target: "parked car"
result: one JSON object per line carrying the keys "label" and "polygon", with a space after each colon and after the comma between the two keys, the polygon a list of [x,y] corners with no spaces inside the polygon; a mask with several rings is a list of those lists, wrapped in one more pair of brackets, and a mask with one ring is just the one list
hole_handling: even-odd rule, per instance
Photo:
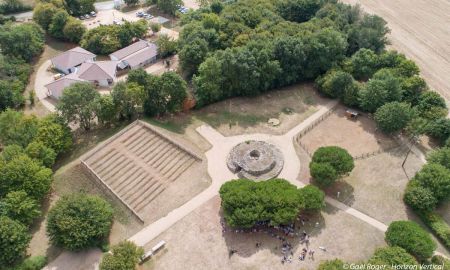
{"label": "parked car", "polygon": [[80,20],[84,20],[85,19],[83,15],[79,17]]}
{"label": "parked car", "polygon": [[90,14],[92,17],[96,17],[96,12],[95,11],[91,11]]}
{"label": "parked car", "polygon": [[138,11],[137,13],[136,11],[136,16],[139,17],[143,17],[144,16],[144,12],[140,11]]}
{"label": "parked car", "polygon": [[91,17],[87,14],[83,17],[85,17],[85,19],[89,19]]}

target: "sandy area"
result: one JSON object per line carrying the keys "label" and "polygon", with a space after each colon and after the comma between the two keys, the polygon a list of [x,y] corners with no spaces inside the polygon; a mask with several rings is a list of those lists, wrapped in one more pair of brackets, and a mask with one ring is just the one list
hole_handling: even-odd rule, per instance
{"label": "sandy area", "polygon": [[446,0],[380,0],[376,1],[370,0],[343,0],[343,2],[351,4],[359,3],[367,12],[376,14],[382,17],[386,20],[391,31],[389,38],[394,48],[416,61],[420,68],[422,74],[430,86],[442,94],[448,101],[450,98],[450,82],[448,74],[450,74],[450,1]]}
{"label": "sandy area", "polygon": [[[286,237],[293,246],[294,259],[292,263],[282,264],[281,241],[264,232],[256,233],[237,233],[229,231],[222,233],[220,206],[220,198],[216,196],[180,221],[148,245],[146,248],[150,248],[161,239],[167,241],[166,248],[143,266],[141,270],[162,269],[281,269],[315,269],[321,260],[340,258],[350,261],[358,261],[367,259],[377,247],[384,246],[384,234],[380,231],[365,223],[329,206],[320,215],[310,216],[304,227],[299,224],[297,228],[300,232],[304,230],[311,236],[310,248],[315,251],[314,260],[310,259],[301,262],[298,258],[302,250],[307,245],[301,244],[298,237]],[[237,254],[229,255],[230,249],[237,249]],[[326,252],[319,250],[319,245],[327,248]],[[256,248],[255,242],[261,242],[261,247]],[[315,222],[319,222],[319,226],[315,227]]]}
{"label": "sandy area", "polygon": [[343,147],[353,156],[359,156],[366,153],[372,153],[381,150],[389,149],[397,145],[394,140],[376,130],[376,125],[373,120],[364,115],[359,116],[356,120],[348,119],[345,114],[346,107],[338,106],[334,112],[302,137],[300,139],[301,144],[312,154],[318,148],[324,146],[329,146],[333,145]]}

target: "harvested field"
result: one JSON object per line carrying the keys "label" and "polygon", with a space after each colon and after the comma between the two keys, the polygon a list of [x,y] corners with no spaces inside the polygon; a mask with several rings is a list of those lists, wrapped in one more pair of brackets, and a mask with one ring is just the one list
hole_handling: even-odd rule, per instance
{"label": "harvested field", "polygon": [[[96,181],[101,184],[124,204],[142,221],[149,222],[155,219],[158,208],[166,208],[161,206],[173,205],[182,192],[194,193],[199,182],[207,183],[201,172],[204,165],[200,156],[180,143],[176,142],[167,136],[161,133],[146,123],[136,121],[108,140],[81,157],[82,164]],[[163,201],[160,198],[163,192],[171,196],[163,196]],[[171,183],[177,181],[176,185]]]}
{"label": "harvested field", "polygon": [[299,140],[303,147],[307,149],[311,154],[320,147],[325,146],[338,146],[344,148],[354,157],[364,154],[387,150],[397,146],[396,141],[376,130],[376,125],[373,120],[364,115],[360,115],[356,120],[348,119],[345,115],[346,108],[342,106],[338,106],[333,113],[332,113],[325,119],[300,138]]}
{"label": "harvested field", "polygon": [[[162,240],[166,241],[166,248],[162,250],[153,258],[143,265],[142,270],[148,270],[183,269],[187,270],[218,269],[317,269],[317,265],[323,260],[338,258],[351,262],[363,261],[369,258],[377,247],[385,246],[384,233],[365,223],[349,215],[330,206],[326,207],[322,213],[311,217],[305,222],[305,226],[298,227],[301,233],[304,229],[310,236],[310,248],[315,251],[314,260],[308,258],[300,262],[298,258],[305,246],[299,242],[299,237],[286,237],[293,247],[293,262],[282,264],[281,241],[264,232],[252,233],[237,233],[229,231],[222,232],[220,206],[220,198],[216,196],[181,220],[145,247],[147,250]],[[230,256],[229,251],[235,248],[238,253]],[[319,246],[327,247],[327,252],[320,250]],[[257,248],[254,243],[261,242],[261,247]],[[315,222],[319,222],[319,226],[315,227]]]}
{"label": "harvested field", "polygon": [[450,1],[446,0],[418,0],[414,1],[406,0],[343,0],[343,2],[351,4],[360,4],[365,11],[376,14],[384,18],[388,22],[388,26],[391,30],[389,37],[393,48],[405,54],[416,62],[419,66],[422,74],[430,86],[439,92],[448,100],[450,100],[450,81],[448,76],[450,69]]}

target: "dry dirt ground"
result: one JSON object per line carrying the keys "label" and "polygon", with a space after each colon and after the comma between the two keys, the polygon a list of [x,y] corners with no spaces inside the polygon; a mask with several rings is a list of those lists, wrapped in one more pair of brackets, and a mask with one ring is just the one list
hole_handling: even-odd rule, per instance
{"label": "dry dirt ground", "polygon": [[450,1],[446,0],[380,0],[376,1],[370,0],[343,0],[343,2],[351,4],[360,4],[367,12],[376,14],[382,17],[388,22],[388,26],[391,30],[390,39],[393,48],[405,54],[416,62],[419,66],[422,74],[430,86],[442,94],[448,100],[450,100],[450,82],[448,74],[450,74]]}
{"label": "dry dirt ground", "polygon": [[364,115],[359,116],[356,120],[348,119],[345,115],[346,108],[343,106],[338,106],[335,111],[311,130],[302,137],[300,138],[300,142],[307,150],[311,154],[320,147],[333,145],[342,147],[348,151],[353,156],[359,156],[366,153],[372,153],[381,150],[389,149],[397,146],[394,140],[387,136],[376,130],[376,125],[373,120]]}
{"label": "dry dirt ground", "polygon": [[[167,242],[165,249],[143,266],[141,270],[186,269],[291,269],[315,269],[321,260],[340,258],[349,261],[359,261],[367,259],[377,247],[384,246],[384,234],[367,224],[329,206],[320,214],[310,217],[304,226],[298,225],[299,232],[306,231],[310,236],[310,248],[315,251],[314,260],[310,259],[301,262],[298,258],[303,248],[307,246],[300,243],[298,237],[286,238],[293,246],[294,257],[292,263],[282,264],[281,241],[264,232],[252,233],[237,233],[230,231],[222,232],[220,206],[220,198],[216,196],[180,221],[148,245],[149,249],[159,241],[163,240]],[[229,252],[232,248],[237,250],[237,254],[230,256]],[[320,250],[319,245],[327,248],[326,252]],[[262,247],[256,248],[256,242],[260,242]],[[319,221],[319,227],[314,225]]]}
{"label": "dry dirt ground", "polygon": [[[318,95],[312,84],[299,84],[254,97],[242,97],[234,98],[212,104],[200,109],[178,114],[174,116],[168,116],[158,119],[146,119],[151,123],[181,134],[187,133],[191,136],[195,129],[203,122],[209,124],[225,136],[231,136],[244,134],[261,133],[280,135],[285,133],[292,128],[317,111],[318,106],[325,104],[331,100],[322,97]],[[276,126],[271,126],[266,122],[271,118],[276,118],[280,120],[280,125]]]}

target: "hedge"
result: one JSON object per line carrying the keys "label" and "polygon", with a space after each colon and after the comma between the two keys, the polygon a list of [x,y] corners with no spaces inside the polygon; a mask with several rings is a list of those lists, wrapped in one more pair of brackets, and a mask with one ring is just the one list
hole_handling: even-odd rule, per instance
{"label": "hedge", "polygon": [[427,213],[421,213],[420,215],[422,220],[435,234],[447,248],[450,248],[450,227],[445,221],[439,214],[433,212],[429,212]]}

